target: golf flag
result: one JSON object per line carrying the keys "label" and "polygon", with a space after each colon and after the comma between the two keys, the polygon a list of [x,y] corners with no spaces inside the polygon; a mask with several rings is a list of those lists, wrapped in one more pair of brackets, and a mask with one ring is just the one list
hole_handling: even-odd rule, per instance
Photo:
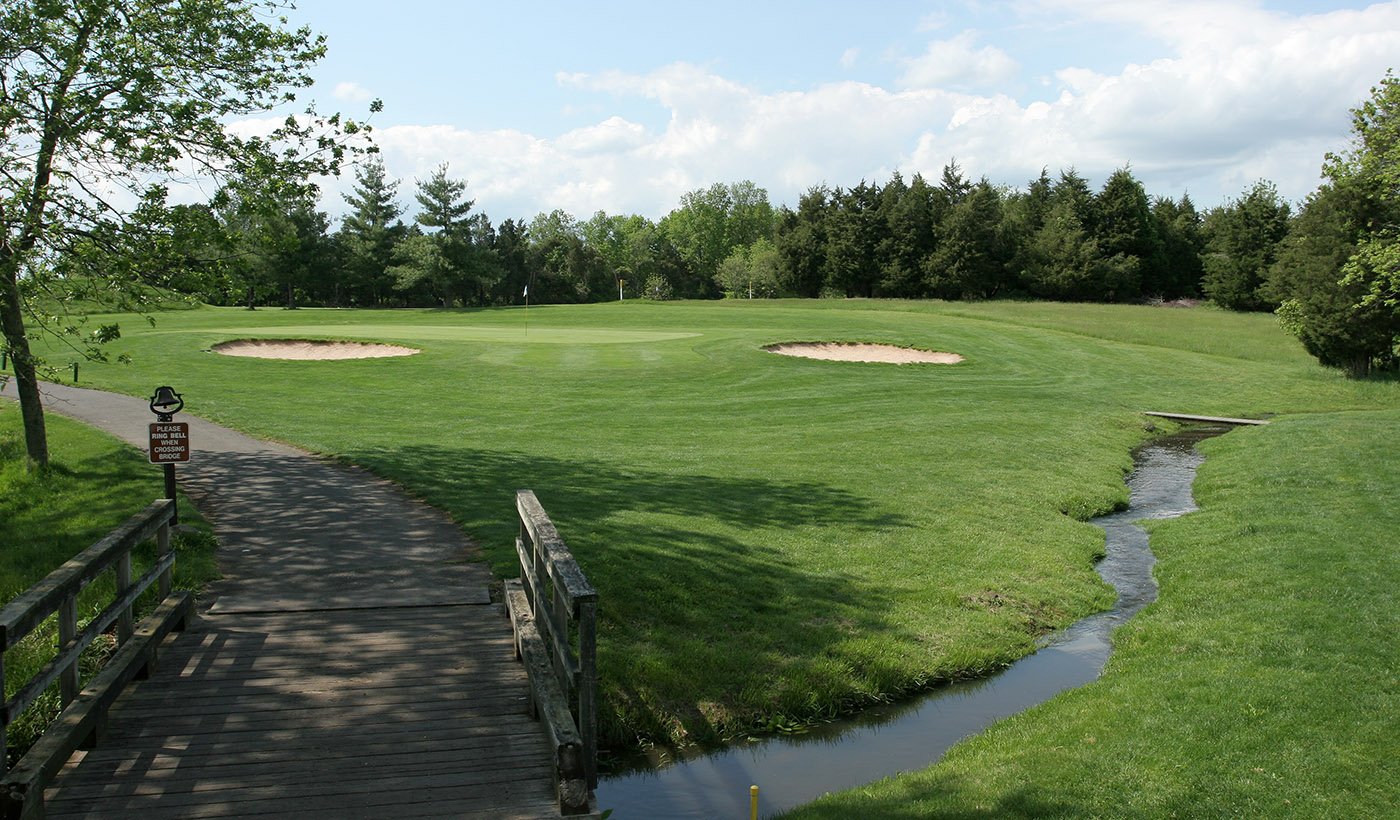
{"label": "golf flag", "polygon": [[528,283],[524,288],[523,296],[529,297],[528,296]]}

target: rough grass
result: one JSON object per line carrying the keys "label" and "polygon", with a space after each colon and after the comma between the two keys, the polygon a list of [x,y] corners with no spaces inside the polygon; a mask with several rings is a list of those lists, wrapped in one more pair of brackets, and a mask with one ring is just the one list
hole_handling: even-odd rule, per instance
{"label": "rough grass", "polygon": [[[1032,650],[1036,635],[1108,605],[1112,596],[1091,569],[1103,534],[1081,520],[1125,502],[1130,447],[1148,434],[1142,409],[1253,417],[1395,407],[1394,385],[1356,384],[1319,368],[1270,321],[1207,310],[996,303],[981,305],[855,301],[591,305],[474,311],[199,310],[161,316],[153,330],[126,319],[117,351],[131,354],[134,367],[92,366],[84,379],[141,396],[168,382],[185,394],[188,411],[363,464],[451,513],[481,544],[497,573],[511,573],[513,490],[534,488],[602,595],[601,662],[605,742],[619,748],[642,742],[706,742],[749,731],[800,725],[949,678],[982,674]],[[308,363],[236,359],[202,351],[222,340],[255,336],[286,338],[290,327],[300,336],[411,344],[424,353],[400,359]],[[763,345],[795,340],[878,342],[961,353],[963,364],[908,366],[813,361],[766,354]],[[977,606],[990,593],[1014,606]]]}
{"label": "rough grass", "polygon": [[1262,429],[1242,430],[1201,445],[1208,455],[1194,488],[1202,511],[1152,528],[1160,599],[1118,632],[1110,665],[1101,680],[1002,723],[954,748],[938,766],[834,796],[788,815],[794,818],[1291,816],[1350,818],[1392,816],[1400,794],[1395,738],[1400,707],[1400,599],[1395,534],[1400,531],[1400,411],[1297,416]]}
{"label": "rough grass", "polygon": [[[51,414],[47,416],[52,463],[45,474],[26,469],[18,409],[15,403],[0,399],[0,604],[6,603],[164,493],[160,470],[147,463],[143,455],[110,437]],[[10,696],[53,656],[57,638],[56,620],[51,619],[5,655],[5,693]],[[175,586],[197,591],[215,576],[213,538],[206,533],[195,532],[176,535],[177,565]],[[13,759],[21,755],[58,712],[59,702],[55,686],[9,727],[9,750]],[[90,586],[79,599],[80,627],[102,610],[114,594],[110,571]],[[114,646],[109,636],[94,643],[82,662],[83,681],[96,671]],[[149,543],[135,552],[134,575],[139,575],[154,559],[154,548]],[[182,522],[198,524],[201,519],[181,505]]]}

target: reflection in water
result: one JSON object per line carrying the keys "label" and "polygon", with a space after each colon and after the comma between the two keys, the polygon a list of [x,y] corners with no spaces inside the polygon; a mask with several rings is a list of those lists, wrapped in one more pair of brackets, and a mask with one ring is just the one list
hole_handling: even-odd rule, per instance
{"label": "reflection in water", "polygon": [[1055,636],[1042,648],[989,678],[950,684],[906,703],[867,709],[858,716],[796,735],[733,746],[720,752],[684,759],[663,768],[604,777],[596,790],[600,809],[614,809],[613,818],[736,818],[748,816],[750,784],[760,784],[760,810],[765,814],[785,810],[831,792],[864,784],[898,772],[924,768],[939,758],[951,745],[999,720],[1044,701],[1057,693],[1096,680],[1109,658],[1111,631],[1157,597],[1147,534],[1133,523],[1138,520],[1172,518],[1195,509],[1189,488],[1202,458],[1194,449],[1196,441],[1228,431],[1229,427],[1201,426],[1144,445],[1135,455],[1135,469],[1128,479],[1132,501],[1126,510],[1092,520],[1107,533],[1106,557],[1097,566],[1102,577],[1119,591],[1114,609],[1085,618]]}

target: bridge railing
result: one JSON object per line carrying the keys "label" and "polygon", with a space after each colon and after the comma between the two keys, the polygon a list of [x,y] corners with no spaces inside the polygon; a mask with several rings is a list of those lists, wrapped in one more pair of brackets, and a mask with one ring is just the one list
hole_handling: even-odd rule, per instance
{"label": "bridge railing", "polygon": [[520,526],[516,546],[521,568],[519,580],[507,580],[505,596],[514,631],[517,657],[524,662],[531,682],[530,713],[542,721],[554,748],[560,811],[564,814],[588,813],[597,782],[596,645],[597,595],[531,490],[516,492]]}
{"label": "bridge railing", "polygon": [[[56,656],[0,703],[0,813],[6,818],[43,817],[43,789],[77,748],[90,748],[98,742],[109,706],[129,681],[153,672],[158,644],[172,631],[183,627],[193,610],[189,592],[171,593],[174,558],[170,532],[176,502],[160,498],[4,606],[0,613],[0,681],[4,672],[4,654],[42,625],[50,616],[57,615],[58,643]],[[57,680],[63,711],[11,770],[4,771],[7,729]],[[80,630],[78,626],[78,594],[107,571],[113,572],[116,586],[113,600]],[[118,649],[85,688],[80,688],[79,660],[86,647],[115,624]],[[141,577],[132,580],[132,551],[153,537],[156,541],[156,561]],[[134,622],[134,605],[152,585],[157,587],[161,603],[138,624]]]}

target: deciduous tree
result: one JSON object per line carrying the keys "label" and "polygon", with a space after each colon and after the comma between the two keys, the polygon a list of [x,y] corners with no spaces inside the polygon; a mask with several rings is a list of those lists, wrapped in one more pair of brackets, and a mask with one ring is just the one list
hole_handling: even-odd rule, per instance
{"label": "deciduous tree", "polygon": [[39,363],[28,344],[22,280],[88,238],[118,235],[133,227],[125,213],[144,196],[152,184],[177,175],[238,173],[294,179],[337,170],[347,148],[341,137],[360,128],[335,116],[322,118],[310,107],[264,136],[246,136],[229,127],[237,118],[267,112],[295,101],[296,90],[310,85],[309,67],[325,53],[324,41],[306,29],[288,30],[278,2],[163,2],[159,0],[10,0],[0,7],[0,327],[18,385],[29,461],[46,465],[48,452],[37,381]]}
{"label": "deciduous tree", "polygon": [[1344,368],[1352,377],[1400,367],[1400,80],[1388,73],[1369,99],[1353,110],[1353,138],[1349,150],[1327,156],[1322,172],[1328,181],[1312,196],[1287,237],[1269,276],[1268,290],[1273,298],[1283,300],[1278,312],[1282,321],[1324,365]]}

